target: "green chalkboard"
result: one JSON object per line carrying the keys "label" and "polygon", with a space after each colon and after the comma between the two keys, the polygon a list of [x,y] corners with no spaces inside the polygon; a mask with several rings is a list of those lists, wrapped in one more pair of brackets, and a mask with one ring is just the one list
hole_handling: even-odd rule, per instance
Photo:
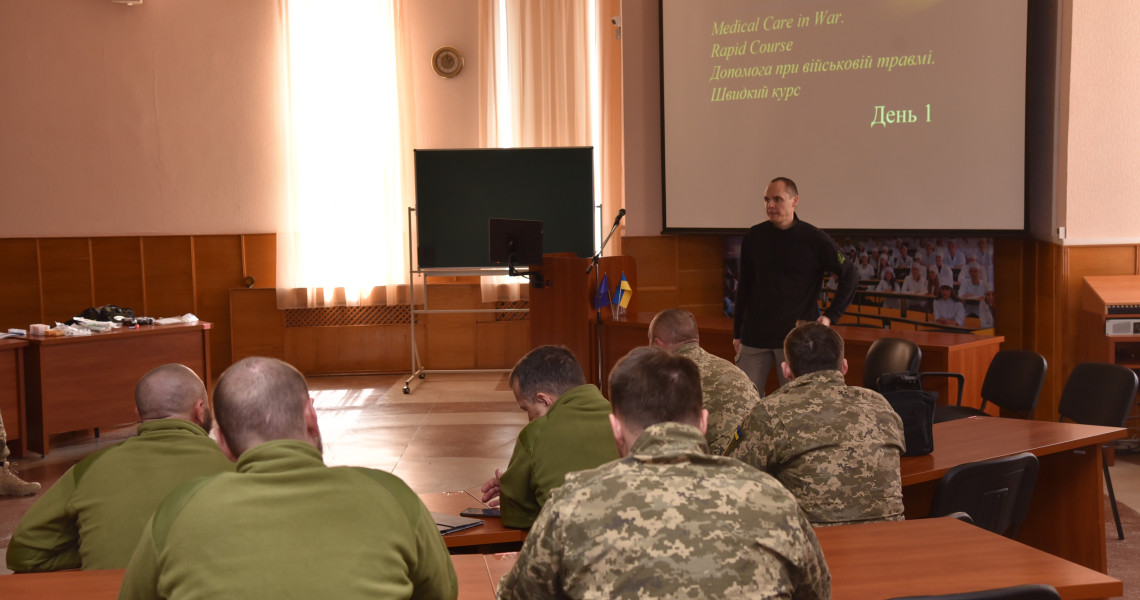
{"label": "green chalkboard", "polygon": [[582,257],[592,256],[594,248],[593,150],[589,147],[556,148],[415,150],[416,218],[418,241],[417,254],[419,268],[469,268],[495,266],[488,258],[488,220],[494,218],[538,220],[543,222],[543,253],[573,252]]}

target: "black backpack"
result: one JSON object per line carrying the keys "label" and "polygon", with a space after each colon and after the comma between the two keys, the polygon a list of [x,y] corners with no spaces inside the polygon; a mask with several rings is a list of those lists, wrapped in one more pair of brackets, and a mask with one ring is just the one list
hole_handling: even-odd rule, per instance
{"label": "black backpack", "polygon": [[923,390],[919,376],[915,373],[903,372],[882,374],[877,381],[880,391],[901,419],[903,423],[906,448],[902,456],[919,456],[929,454],[934,450],[933,428],[934,410],[938,397],[937,393]]}

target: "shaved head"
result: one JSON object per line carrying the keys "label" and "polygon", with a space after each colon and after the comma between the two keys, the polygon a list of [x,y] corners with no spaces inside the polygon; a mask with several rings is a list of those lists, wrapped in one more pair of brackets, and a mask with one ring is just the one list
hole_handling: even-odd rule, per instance
{"label": "shaved head", "polygon": [[194,371],[182,364],[166,364],[153,369],[142,377],[136,387],[135,396],[136,405],[140,418],[144,421],[168,418],[181,418],[190,420],[196,404],[207,399],[207,394],[204,384]]}
{"label": "shaved head", "polygon": [[[306,411],[311,406],[306,382],[303,375],[289,364],[273,358],[249,357],[236,363],[226,370],[219,379],[214,391],[214,403],[219,429],[229,449],[236,457],[253,447],[272,440],[291,439],[312,442],[306,419]],[[315,444],[319,448],[319,437]]]}
{"label": "shaved head", "polygon": [[667,350],[671,351],[678,346],[690,342],[699,342],[698,328],[694,317],[691,312],[678,308],[663,310],[654,316],[649,326],[649,341],[651,346],[655,339],[660,341]]}

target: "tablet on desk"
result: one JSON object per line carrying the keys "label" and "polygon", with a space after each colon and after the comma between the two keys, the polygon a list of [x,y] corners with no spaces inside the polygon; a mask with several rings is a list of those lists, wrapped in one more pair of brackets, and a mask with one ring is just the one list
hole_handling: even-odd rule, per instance
{"label": "tablet on desk", "polygon": [[431,514],[441,535],[445,535],[484,524],[481,519],[477,519],[432,512]]}

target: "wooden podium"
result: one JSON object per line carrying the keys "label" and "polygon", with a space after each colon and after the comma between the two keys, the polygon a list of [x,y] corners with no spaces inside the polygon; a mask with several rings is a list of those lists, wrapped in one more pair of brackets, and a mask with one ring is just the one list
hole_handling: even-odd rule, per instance
{"label": "wooden podium", "polygon": [[[532,271],[541,271],[544,287],[530,289],[531,347],[550,344],[567,346],[577,358],[591,383],[599,384],[598,377],[599,356],[597,348],[596,313],[593,307],[593,300],[597,292],[594,272],[586,273],[592,260],[565,254],[544,255],[542,265],[531,267]],[[634,290],[627,313],[631,315],[636,312],[637,292],[636,261],[630,256],[601,257],[599,264],[598,283],[605,275],[608,281],[610,299],[618,288],[623,272]],[[602,321],[612,321],[612,309],[608,306],[601,309]]]}

